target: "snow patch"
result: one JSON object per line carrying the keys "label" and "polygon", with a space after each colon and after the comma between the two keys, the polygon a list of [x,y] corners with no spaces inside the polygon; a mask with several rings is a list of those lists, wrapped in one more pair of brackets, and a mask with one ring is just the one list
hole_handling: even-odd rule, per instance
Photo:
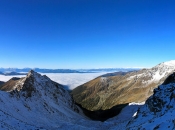
{"label": "snow patch", "polygon": [[107,81],[108,78],[106,77],[101,77],[100,81],[102,82],[102,83]]}
{"label": "snow patch", "polygon": [[175,60],[170,60],[172,61],[170,61],[162,63],[168,66],[175,66]]}

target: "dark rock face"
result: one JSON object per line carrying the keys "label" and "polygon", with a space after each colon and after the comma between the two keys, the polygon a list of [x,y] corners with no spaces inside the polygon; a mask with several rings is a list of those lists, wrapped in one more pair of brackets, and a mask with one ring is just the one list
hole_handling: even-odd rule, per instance
{"label": "dark rock face", "polygon": [[175,83],[175,71],[173,74],[169,75],[167,79],[164,81],[163,85],[165,85],[171,83]]}
{"label": "dark rock face", "polygon": [[168,108],[173,107],[170,104],[171,100],[174,99],[175,99],[175,85],[174,83],[175,79],[168,83],[167,81],[171,81],[169,80],[175,75],[173,74],[169,76],[166,81],[167,84],[164,84],[160,86],[154,90],[154,94],[146,101],[146,105],[147,104],[150,111],[155,113],[160,112],[161,112],[163,108]]}
{"label": "dark rock face", "polygon": [[0,88],[1,90],[1,86],[6,82],[0,81],[0,82]]}
{"label": "dark rock face", "polygon": [[6,82],[0,81],[0,85],[4,84]]}

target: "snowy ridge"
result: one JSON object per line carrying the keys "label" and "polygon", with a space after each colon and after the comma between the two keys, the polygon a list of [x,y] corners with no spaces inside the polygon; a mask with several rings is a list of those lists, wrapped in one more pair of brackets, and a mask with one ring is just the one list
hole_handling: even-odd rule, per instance
{"label": "snowy ridge", "polygon": [[171,61],[161,63],[154,67],[150,69],[144,69],[143,68],[142,73],[129,77],[128,80],[135,79],[133,78],[138,79],[143,78],[143,80],[146,76],[147,77],[146,79],[142,81],[142,83],[147,84],[149,84],[153,82],[157,83],[158,82],[161,80],[163,81],[160,84],[163,82],[166,77],[175,71],[175,60],[173,60]]}
{"label": "snowy ridge", "polygon": [[175,60],[171,60],[171,61],[164,62],[163,64],[167,65],[168,66],[175,66]]}
{"label": "snowy ridge", "polygon": [[[52,81],[46,76],[42,76],[34,71],[30,71],[27,76],[16,83],[11,92],[6,92],[0,91],[0,120],[1,120],[0,125],[0,129],[60,129],[68,129],[71,125],[73,129],[88,128],[90,124],[86,124],[80,125],[86,121],[92,122],[88,119],[84,117],[80,109],[75,105],[70,95],[67,91],[63,89],[61,85]],[[78,123],[80,124],[73,126],[73,124],[77,124]]]}

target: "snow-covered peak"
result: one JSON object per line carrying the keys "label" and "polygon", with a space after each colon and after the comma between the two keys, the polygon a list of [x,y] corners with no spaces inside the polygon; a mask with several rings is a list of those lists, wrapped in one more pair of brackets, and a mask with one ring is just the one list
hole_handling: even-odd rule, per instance
{"label": "snow-covered peak", "polygon": [[39,89],[43,89],[45,88],[43,84],[42,88],[38,87],[42,84],[44,83],[42,82],[47,82],[49,84],[53,84],[54,82],[49,78],[45,75],[42,76],[42,75],[32,70],[30,71],[29,71],[27,75],[25,76],[27,77],[22,78],[16,82],[16,86],[15,84],[10,91],[16,90],[19,91],[24,90],[22,91],[27,90],[28,90],[29,87],[31,91],[31,88],[38,90]]}
{"label": "snow-covered peak", "polygon": [[156,66],[151,69],[153,70],[166,71],[170,71],[175,70],[175,60],[171,60],[171,61],[164,62],[159,64]]}
{"label": "snow-covered peak", "polygon": [[163,64],[169,66],[175,66],[175,60],[171,60],[171,61],[164,62]]}
{"label": "snow-covered peak", "polygon": [[161,63],[154,67],[150,69],[151,74],[152,72],[153,78],[154,79],[156,79],[158,81],[163,78],[165,78],[163,79],[167,78],[168,75],[172,74],[175,70],[175,60],[170,61]]}
{"label": "snow-covered peak", "polygon": [[27,79],[27,78],[40,79],[40,80],[45,78],[50,79],[48,77],[44,75],[42,77],[42,75],[38,73],[33,70],[30,70],[25,78]]}
{"label": "snow-covered peak", "polygon": [[[12,85],[9,81],[8,87],[13,88],[12,90],[8,92],[0,91],[0,118],[1,122],[0,123],[0,129],[64,129],[68,129],[68,126],[77,123],[78,121],[85,120],[85,115],[84,117],[81,111],[75,104],[70,93],[63,88],[63,86],[51,80],[46,76],[43,76],[31,70],[27,75],[27,76],[18,80]],[[73,128],[77,129],[76,126]]]}
{"label": "snow-covered peak", "polygon": [[130,80],[134,78],[141,79],[145,79],[141,82],[148,84],[155,82],[157,83],[158,81],[160,85],[168,76],[168,75],[172,74],[175,70],[175,60],[171,60],[171,61],[161,63],[152,68],[148,69],[144,69],[139,72],[139,74],[133,75],[132,76],[128,78]]}
{"label": "snow-covered peak", "polygon": [[169,61],[161,63],[154,67],[152,68],[166,68],[164,69],[169,68],[175,68],[175,60],[170,60],[172,61]]}
{"label": "snow-covered peak", "polygon": [[33,70],[30,70],[27,75],[29,77],[30,76],[39,75],[41,75]]}

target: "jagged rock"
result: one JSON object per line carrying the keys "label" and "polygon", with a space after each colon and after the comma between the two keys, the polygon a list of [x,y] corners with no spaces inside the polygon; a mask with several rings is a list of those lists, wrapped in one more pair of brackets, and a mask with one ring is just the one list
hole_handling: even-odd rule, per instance
{"label": "jagged rock", "polygon": [[175,72],[169,76],[168,77],[164,82],[163,84],[165,85],[171,83],[175,83]]}

